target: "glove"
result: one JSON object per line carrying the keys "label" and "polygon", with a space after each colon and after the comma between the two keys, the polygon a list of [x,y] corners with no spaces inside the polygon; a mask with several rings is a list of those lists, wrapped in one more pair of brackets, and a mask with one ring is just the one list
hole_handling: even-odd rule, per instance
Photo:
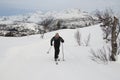
{"label": "glove", "polygon": [[53,46],[53,44],[50,45]]}
{"label": "glove", "polygon": [[64,41],[61,42],[64,43]]}

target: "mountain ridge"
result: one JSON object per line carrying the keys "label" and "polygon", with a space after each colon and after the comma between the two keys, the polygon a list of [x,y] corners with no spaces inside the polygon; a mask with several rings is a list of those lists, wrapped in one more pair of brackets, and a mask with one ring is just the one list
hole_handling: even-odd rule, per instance
{"label": "mountain ridge", "polygon": [[[25,35],[25,36],[28,35],[38,34],[42,32],[41,31],[47,32],[59,29],[68,28],[73,29],[77,28],[84,27],[92,25],[99,23],[98,22],[97,18],[93,15],[90,14],[86,12],[83,12],[79,9],[67,9],[69,10],[64,10],[59,12],[55,11],[51,11],[44,13],[40,11],[36,11],[35,13],[30,13],[22,15],[12,16],[4,16],[0,18],[0,35],[2,36],[6,36],[6,34],[10,34],[12,28],[12,34],[14,34],[9,36],[23,36],[21,35],[15,35],[17,34],[21,34],[21,33]],[[27,24],[30,25],[31,28],[29,28],[25,25]],[[18,29],[19,27],[19,31]],[[34,24],[36,25],[33,25]]]}

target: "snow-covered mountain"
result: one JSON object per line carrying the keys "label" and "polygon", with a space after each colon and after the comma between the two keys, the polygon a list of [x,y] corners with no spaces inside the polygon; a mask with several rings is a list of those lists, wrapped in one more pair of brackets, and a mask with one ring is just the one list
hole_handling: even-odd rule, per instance
{"label": "snow-covered mountain", "polygon": [[[67,9],[69,10],[64,10],[59,12],[53,11],[48,12],[44,13],[40,11],[38,11],[34,13],[30,13],[22,15],[12,16],[6,16],[0,17],[0,35],[15,36],[23,36],[20,33],[21,33],[24,35],[31,35],[31,30],[32,32],[32,34],[40,33],[42,33],[40,32],[44,30],[44,32],[49,31],[55,30],[63,28],[75,28],[88,26],[93,25],[97,23],[98,23],[97,18],[86,12],[83,12],[79,9]],[[17,35],[14,35],[15,33]],[[27,27],[26,25],[27,23]],[[26,32],[27,30],[27,34]],[[12,33],[10,33],[11,31]],[[19,33],[17,32],[21,32]],[[13,32],[14,34],[12,34]]]}

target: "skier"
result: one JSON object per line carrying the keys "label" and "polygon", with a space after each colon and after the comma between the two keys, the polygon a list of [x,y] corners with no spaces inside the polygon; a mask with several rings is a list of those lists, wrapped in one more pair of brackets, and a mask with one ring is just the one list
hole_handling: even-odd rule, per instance
{"label": "skier", "polygon": [[54,48],[55,52],[54,57],[55,61],[57,61],[59,56],[58,56],[60,51],[59,47],[60,49],[60,42],[64,43],[64,41],[62,37],[61,38],[57,32],[55,35],[51,40],[51,46],[53,46],[53,40],[54,42]]}

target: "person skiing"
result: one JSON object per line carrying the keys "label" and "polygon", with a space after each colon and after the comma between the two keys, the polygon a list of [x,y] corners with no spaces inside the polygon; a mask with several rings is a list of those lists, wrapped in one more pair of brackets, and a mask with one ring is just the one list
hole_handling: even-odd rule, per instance
{"label": "person skiing", "polygon": [[54,48],[55,52],[54,57],[55,61],[57,61],[59,56],[58,56],[60,51],[59,47],[60,49],[60,42],[64,43],[64,41],[62,37],[58,35],[60,34],[58,33],[57,32],[53,38],[52,36],[51,43],[50,43],[52,47],[53,45],[53,40],[54,42]]}

